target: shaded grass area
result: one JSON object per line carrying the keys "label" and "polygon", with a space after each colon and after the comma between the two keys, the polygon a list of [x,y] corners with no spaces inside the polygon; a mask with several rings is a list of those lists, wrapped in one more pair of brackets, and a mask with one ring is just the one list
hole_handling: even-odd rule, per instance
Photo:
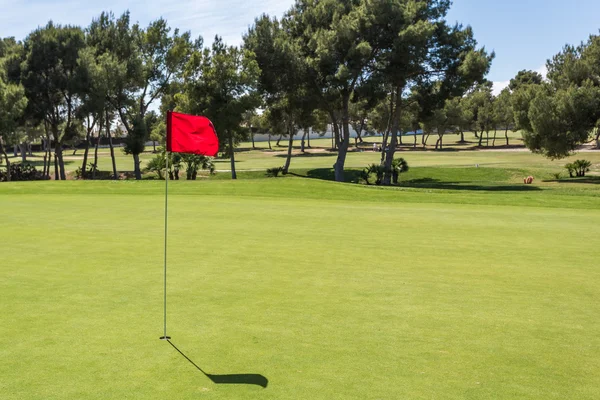
{"label": "shaded grass area", "polygon": [[[5,232],[0,273],[0,310],[6,323],[0,325],[0,398],[33,399],[214,398],[271,399],[398,398],[421,399],[597,399],[600,395],[600,278],[597,247],[582,241],[582,233],[595,237],[600,225],[597,191],[564,190],[552,184],[536,192],[501,192],[414,188],[377,188],[294,177],[237,181],[172,182],[170,201],[169,335],[193,365],[159,337],[162,333],[162,250],[163,182],[39,182],[0,184],[0,204]],[[228,381],[246,379],[253,385],[221,385],[209,376]],[[494,172],[498,179],[511,180],[511,173]],[[420,179],[420,173],[416,168],[411,179]]]}

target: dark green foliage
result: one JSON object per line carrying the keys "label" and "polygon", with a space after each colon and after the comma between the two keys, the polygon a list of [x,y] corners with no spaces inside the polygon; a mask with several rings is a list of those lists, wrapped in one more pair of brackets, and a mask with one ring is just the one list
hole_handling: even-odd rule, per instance
{"label": "dark green foliage", "polygon": [[[578,46],[567,45],[547,63],[549,82],[538,84],[523,84],[513,95],[513,104],[517,128],[525,130],[524,137],[526,146],[533,151],[554,159],[567,157],[581,145],[589,141],[600,120],[600,36],[591,36],[588,41]],[[600,139],[600,132],[596,131],[596,140]]]}
{"label": "dark green foliage", "polygon": [[[41,172],[36,169],[33,165],[26,163],[12,163],[10,166],[10,181],[29,181],[44,180],[45,178]],[[7,171],[3,170],[0,170],[0,182],[4,182],[8,180]]]}
{"label": "dark green foliage", "polygon": [[393,160],[392,165],[392,170],[393,184],[398,184],[400,174],[409,171],[409,167],[408,164],[404,158],[398,158]]}
{"label": "dark green foliage", "polygon": [[359,179],[370,185],[371,183],[370,178],[375,175],[375,185],[383,185],[386,173],[389,173],[393,179],[393,184],[398,184],[400,174],[409,171],[409,167],[408,164],[404,158],[395,158],[392,163],[390,171],[382,164],[371,164],[359,173]]}
{"label": "dark green foliage", "polygon": [[370,179],[372,175],[375,175],[376,180],[375,185],[381,185],[383,181],[385,173],[385,167],[380,164],[372,164],[365,168],[361,174],[361,178],[366,181],[367,184],[371,184]]}
{"label": "dark green foliage", "polygon": [[75,178],[79,180],[82,179],[92,179],[93,176],[99,173],[99,171],[97,168],[96,164],[92,163],[89,163],[86,169],[85,174],[83,171],[81,167],[78,167],[75,172]]}
{"label": "dark green foliage", "polygon": [[148,133],[144,119],[139,117],[134,120],[131,131],[128,134],[125,140],[125,144],[123,150],[125,154],[132,155],[138,155],[142,153],[145,149],[145,143],[148,137]]}
{"label": "dark green foliage", "polygon": [[591,161],[585,160],[576,160],[575,162],[565,165],[565,169],[567,169],[571,178],[576,177],[585,177],[587,172],[589,172],[592,165]]}
{"label": "dark green foliage", "polygon": [[581,87],[570,86],[570,88],[555,90],[547,85],[543,90],[538,90],[529,107],[528,117],[531,124],[531,131],[525,130],[523,135],[526,146],[535,153],[539,153],[553,159],[563,158],[571,154],[580,145],[589,140],[591,131],[598,120],[598,113],[600,109],[600,89],[589,86]]}
{"label": "dark green foliage", "polygon": [[[180,180],[180,171],[182,167],[182,155],[178,153],[171,153],[168,155],[169,159],[169,167],[168,172],[170,180]],[[164,148],[163,151],[164,154]]]}
{"label": "dark green foliage", "polygon": [[187,180],[197,180],[197,174],[200,169],[209,171],[211,175],[215,173],[215,167],[210,157],[200,155],[188,154],[182,154],[181,159],[185,165],[186,171],[186,176]]}
{"label": "dark green foliage", "polygon": [[509,88],[511,91],[515,91],[523,86],[528,85],[538,85],[543,82],[543,78],[541,74],[537,72],[529,70],[523,70],[518,72],[516,76],[510,81]]}
{"label": "dark green foliage", "polygon": [[165,161],[165,156],[164,152],[158,154],[149,161],[146,166],[145,169],[146,172],[152,172],[156,173],[161,180],[164,179],[164,171],[166,166]]}
{"label": "dark green foliage", "polygon": [[266,173],[268,177],[278,177],[283,171],[283,167],[277,167],[273,168],[267,169]]}

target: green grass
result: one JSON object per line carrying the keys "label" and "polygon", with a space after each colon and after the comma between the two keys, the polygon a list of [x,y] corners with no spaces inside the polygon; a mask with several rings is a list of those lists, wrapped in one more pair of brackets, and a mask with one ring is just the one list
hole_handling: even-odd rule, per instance
{"label": "green grass", "polygon": [[[600,186],[596,183],[548,182],[525,189],[514,182],[529,166],[521,163],[513,169],[416,167],[403,177],[403,188],[384,189],[293,177],[232,181],[172,182],[170,194],[169,331],[175,344],[200,367],[212,374],[260,373],[269,379],[269,387],[215,385],[158,337],[162,334],[162,222],[164,182],[64,182],[0,184],[0,206],[3,211],[2,267],[0,274],[2,324],[0,328],[0,399],[309,399],[596,399],[600,397],[600,304],[597,236],[600,224]],[[257,179],[261,173],[246,172]]]}
{"label": "green grass", "polygon": [[[460,135],[448,134],[444,136],[444,147],[451,148],[463,149],[479,145],[479,140],[472,132],[465,132],[465,143],[460,143]],[[332,142],[331,138],[316,138],[310,140],[311,146],[325,148],[332,147]],[[523,141],[521,132],[508,132],[510,146],[523,145]],[[283,138],[280,143],[280,147],[276,146],[277,137],[273,137],[271,143],[271,147],[275,150],[287,148],[288,142],[286,138]],[[382,136],[365,136],[363,139],[365,144],[374,143],[382,143]],[[504,135],[504,131],[498,131],[496,145],[500,147],[506,145]],[[255,141],[255,148],[264,150],[268,149],[268,141]],[[427,148],[434,148],[437,137],[436,135],[430,135],[427,142]],[[403,143],[408,146],[414,144],[414,136],[403,136]],[[240,143],[239,149],[252,149],[252,142]],[[420,147],[423,139],[422,135],[417,135],[417,142]],[[493,132],[490,132],[489,146],[493,145]],[[296,139],[293,144],[298,147],[301,145],[301,139]],[[487,145],[485,135],[482,144]],[[354,138],[351,143],[354,144]]]}

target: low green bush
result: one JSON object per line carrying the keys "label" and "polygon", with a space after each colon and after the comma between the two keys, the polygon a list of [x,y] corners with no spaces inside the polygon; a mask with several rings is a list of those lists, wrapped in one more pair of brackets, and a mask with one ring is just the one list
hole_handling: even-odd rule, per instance
{"label": "low green bush", "polygon": [[585,160],[577,160],[577,161],[565,165],[565,169],[567,169],[571,178],[576,177],[585,177],[587,172],[589,172],[592,165],[591,161]]}
{"label": "low green bush", "polygon": [[[39,171],[32,165],[28,163],[11,163],[10,166],[10,181],[30,181],[43,180],[45,179],[42,173]],[[0,172],[0,182],[4,182],[8,180],[9,174],[4,167]]]}

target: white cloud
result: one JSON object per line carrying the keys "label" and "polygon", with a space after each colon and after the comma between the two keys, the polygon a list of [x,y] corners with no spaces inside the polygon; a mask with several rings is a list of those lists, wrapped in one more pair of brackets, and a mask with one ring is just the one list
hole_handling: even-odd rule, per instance
{"label": "white cloud", "polygon": [[547,77],[548,70],[546,65],[545,64],[539,68],[534,71],[537,72],[542,75],[542,76],[545,80]]}
{"label": "white cloud", "polygon": [[499,95],[502,91],[504,89],[510,84],[510,80],[506,81],[497,81],[493,82],[493,87],[492,91],[495,96]]}

